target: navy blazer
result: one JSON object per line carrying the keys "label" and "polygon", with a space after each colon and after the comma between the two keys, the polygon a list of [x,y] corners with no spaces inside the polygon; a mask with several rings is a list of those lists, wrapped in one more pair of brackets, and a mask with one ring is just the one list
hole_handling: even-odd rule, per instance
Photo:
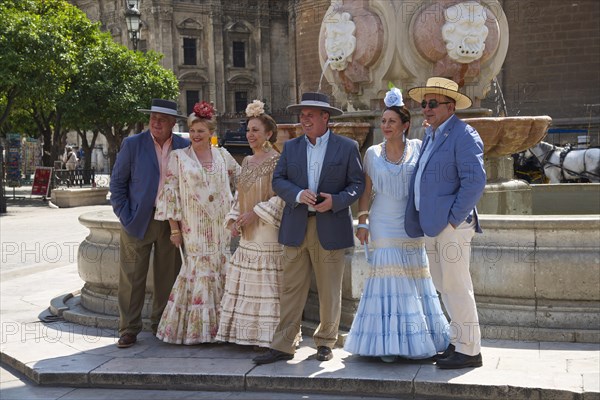
{"label": "navy blazer", "polygon": [[[149,130],[141,133],[125,138],[122,143],[113,168],[110,181],[111,203],[114,211],[126,231],[131,235],[141,240],[145,234],[151,219],[154,217],[153,212],[159,184],[160,172],[154,142]],[[173,150],[188,147],[190,141],[173,134],[172,145]]]}
{"label": "navy blazer", "polygon": [[[357,142],[351,139],[331,133],[328,142],[318,186],[317,193],[323,192],[332,194],[333,209],[323,213],[317,212],[316,216],[318,236],[322,247],[328,250],[335,250],[354,246],[353,223],[350,205],[358,199],[364,190],[365,180]],[[307,143],[304,135],[285,142],[281,156],[274,171],[273,180],[273,189],[285,202],[279,233],[279,242],[284,245],[297,247],[301,245],[306,233],[308,218],[308,205],[296,203],[297,194],[308,187],[307,162]]]}
{"label": "navy blazer", "polygon": [[[486,181],[486,174],[483,163],[483,143],[477,131],[472,127],[453,115],[439,138],[433,143],[434,149],[426,163],[421,178],[421,182],[415,182],[416,170],[412,177],[409,192],[405,221],[405,230],[410,237],[418,237],[424,234],[430,237],[437,236],[450,222],[456,227],[465,220],[472,211],[476,222],[476,232],[482,232],[477,215],[476,205],[483,193]],[[414,184],[420,184],[420,210],[416,211],[414,197]],[[418,164],[422,163],[421,159],[426,147],[432,145],[431,139],[428,134],[424,139]]]}

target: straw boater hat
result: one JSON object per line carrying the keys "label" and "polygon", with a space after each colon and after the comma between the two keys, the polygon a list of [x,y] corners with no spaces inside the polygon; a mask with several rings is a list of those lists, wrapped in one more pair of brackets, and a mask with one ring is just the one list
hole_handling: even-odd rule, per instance
{"label": "straw boater hat", "polygon": [[177,109],[177,103],[173,101],[166,100],[160,99],[152,99],[151,109],[138,109],[139,112],[150,114],[151,113],[161,113],[167,115],[173,116],[177,118],[187,119],[187,116],[182,115],[178,114]]}
{"label": "straw boater hat", "polygon": [[302,94],[301,103],[287,106],[287,110],[291,112],[299,112],[305,108],[316,108],[321,109],[327,112],[332,116],[336,116],[344,114],[342,110],[331,106],[329,103],[329,99],[327,95],[321,93],[311,92],[307,92]]}
{"label": "straw boater hat", "polygon": [[458,92],[458,84],[451,80],[440,77],[432,77],[427,80],[426,86],[412,88],[407,93],[412,99],[420,103],[426,94],[441,94],[455,100],[456,102],[456,109],[464,109],[469,108],[472,104],[472,100],[467,96]]}

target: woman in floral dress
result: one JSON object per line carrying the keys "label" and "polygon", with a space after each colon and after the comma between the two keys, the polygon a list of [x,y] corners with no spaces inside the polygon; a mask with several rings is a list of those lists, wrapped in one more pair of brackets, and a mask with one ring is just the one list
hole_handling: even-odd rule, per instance
{"label": "woman in floral dress", "polygon": [[236,201],[231,211],[226,218],[226,225],[234,236],[241,235],[240,243],[229,264],[224,295],[221,304],[221,317],[217,339],[238,344],[265,347],[270,345],[273,333],[279,321],[279,294],[282,276],[282,247],[278,242],[278,231],[284,202],[272,191],[272,174],[280,155],[271,145],[276,141],[277,127],[273,118],[264,113],[264,103],[256,100],[245,109],[248,117],[247,137],[248,142],[253,151],[253,155],[245,158],[242,163],[242,172],[238,180]]}
{"label": "woman in floral dress", "polygon": [[164,342],[189,345],[215,341],[220,317],[220,302],[222,297],[225,278],[225,266],[229,252],[230,234],[223,226],[223,221],[231,206],[233,199],[231,187],[240,170],[240,166],[224,148],[211,147],[211,137],[216,127],[215,111],[210,104],[204,102],[194,105],[194,112],[187,118],[191,144],[188,148],[171,151],[164,188],[159,197],[155,219],[168,220],[171,227],[171,243],[183,250],[183,263],[160,321],[156,336]]}

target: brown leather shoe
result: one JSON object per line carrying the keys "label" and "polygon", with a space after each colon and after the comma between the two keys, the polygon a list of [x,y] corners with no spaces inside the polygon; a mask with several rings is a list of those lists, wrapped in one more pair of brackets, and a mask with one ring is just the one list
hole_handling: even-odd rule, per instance
{"label": "brown leather shoe", "polygon": [[127,348],[132,346],[136,343],[137,339],[137,335],[130,333],[124,333],[120,338],[117,343],[117,347],[120,348]]}
{"label": "brown leather shoe", "polygon": [[317,350],[317,354],[316,356],[317,360],[322,361],[328,361],[332,359],[333,357],[332,349],[326,346],[318,346]]}
{"label": "brown leather shoe", "polygon": [[269,349],[268,351],[261,355],[252,359],[254,363],[259,365],[272,363],[277,361],[286,360],[290,360],[294,358],[294,354],[287,353],[283,352],[273,349]]}

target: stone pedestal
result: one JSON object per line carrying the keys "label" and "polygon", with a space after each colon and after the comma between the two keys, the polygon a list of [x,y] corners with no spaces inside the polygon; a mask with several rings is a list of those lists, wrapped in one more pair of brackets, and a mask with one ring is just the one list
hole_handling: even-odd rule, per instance
{"label": "stone pedestal", "polygon": [[477,205],[479,213],[486,214],[511,215],[528,215],[532,214],[532,192],[531,187],[527,182],[513,179],[513,159],[509,156],[502,157],[485,158],[484,164],[487,175],[487,183],[482,197]]}
{"label": "stone pedestal", "polygon": [[[90,233],[80,245],[78,252],[78,274],[85,283],[81,291],[80,302],[83,307],[92,312],[119,317],[117,295],[119,276],[120,245],[119,245],[121,226],[117,218],[111,210],[93,212],[82,214],[79,218],[79,222],[90,230]],[[150,315],[153,286],[152,281],[153,272],[151,256],[149,272],[146,284],[146,299],[142,314],[142,318],[148,318]]]}

